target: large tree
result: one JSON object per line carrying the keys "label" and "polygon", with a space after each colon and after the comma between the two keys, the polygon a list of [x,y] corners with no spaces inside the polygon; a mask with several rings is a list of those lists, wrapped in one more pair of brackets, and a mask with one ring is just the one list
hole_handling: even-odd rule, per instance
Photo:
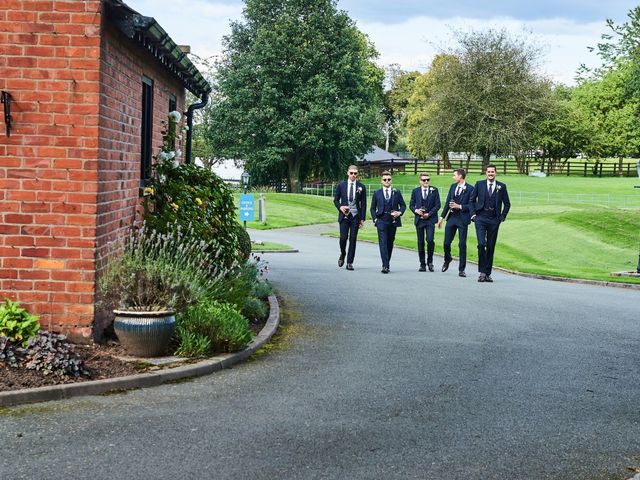
{"label": "large tree", "polygon": [[231,24],[231,34],[224,39],[225,51],[216,75],[217,90],[213,96],[212,122],[215,126],[215,145],[224,157],[244,159],[247,167],[254,177],[263,180],[287,178],[291,191],[299,191],[301,181],[309,172],[335,178],[358,155],[366,153],[380,136],[378,121],[381,105],[384,71],[373,64],[377,52],[344,11],[337,11],[335,0],[246,0],[243,20]]}
{"label": "large tree", "polygon": [[[445,74],[436,75],[443,83],[426,80],[426,95],[424,105],[424,126],[414,120],[412,124],[415,132],[428,131],[427,150],[461,150],[469,152],[480,152],[483,157],[483,165],[487,166],[491,154],[516,154],[530,147],[538,124],[548,113],[551,84],[535,72],[540,51],[522,40],[512,38],[504,31],[487,30],[458,34],[459,47],[444,58],[455,59],[446,61]],[[417,149],[421,143],[414,136],[413,145]]]}
{"label": "large tree", "polygon": [[384,147],[386,151],[396,150],[394,151],[406,149],[406,142],[407,110],[416,79],[421,75],[415,71],[404,71],[400,69],[399,65],[393,64],[387,68],[386,82],[389,88],[384,92],[383,103],[383,124],[382,128],[384,136]]}

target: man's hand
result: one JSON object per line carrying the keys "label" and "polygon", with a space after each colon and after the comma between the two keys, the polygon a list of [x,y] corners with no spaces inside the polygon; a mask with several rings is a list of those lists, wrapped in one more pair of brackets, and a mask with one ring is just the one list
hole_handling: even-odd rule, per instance
{"label": "man's hand", "polygon": [[392,211],[391,214],[392,215],[394,219],[396,219],[401,216],[401,213],[398,211]]}
{"label": "man's hand", "polygon": [[462,209],[461,204],[459,204],[453,201],[452,200],[449,204],[449,207],[452,209]]}
{"label": "man's hand", "polygon": [[475,222],[476,215],[474,213],[473,217],[472,215],[470,220],[473,222]]}
{"label": "man's hand", "polygon": [[437,225],[439,229],[442,228],[443,220],[442,216],[441,218],[440,216],[437,224]]}
{"label": "man's hand", "polygon": [[364,227],[364,220],[361,220],[359,223],[359,224],[358,228],[361,229]]}
{"label": "man's hand", "polygon": [[341,205],[340,210],[345,216],[348,214],[349,210],[350,209],[346,206],[342,206]]}

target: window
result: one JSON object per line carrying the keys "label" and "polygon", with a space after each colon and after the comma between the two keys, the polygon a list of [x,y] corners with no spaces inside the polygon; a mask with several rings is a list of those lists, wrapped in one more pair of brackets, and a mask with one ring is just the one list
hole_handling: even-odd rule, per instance
{"label": "window", "polygon": [[177,99],[175,95],[173,94],[169,94],[169,112],[176,111],[177,107]]}
{"label": "window", "polygon": [[146,181],[151,177],[152,155],[153,111],[153,80],[143,75],[142,82],[142,111],[141,134],[141,172],[140,183],[143,188],[146,184]]}

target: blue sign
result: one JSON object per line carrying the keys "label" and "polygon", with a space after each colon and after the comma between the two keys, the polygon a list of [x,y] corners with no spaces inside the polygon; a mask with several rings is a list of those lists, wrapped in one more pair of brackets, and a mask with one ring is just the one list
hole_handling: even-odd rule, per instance
{"label": "blue sign", "polygon": [[254,194],[240,194],[240,219],[243,221],[254,221]]}

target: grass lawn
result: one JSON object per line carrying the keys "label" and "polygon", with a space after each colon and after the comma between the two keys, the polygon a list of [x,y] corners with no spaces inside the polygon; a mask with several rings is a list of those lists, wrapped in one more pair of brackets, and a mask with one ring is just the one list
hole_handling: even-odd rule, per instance
{"label": "grass lawn", "polygon": [[[606,178],[499,176],[500,180],[508,184],[512,207],[507,221],[501,226],[495,256],[495,265],[517,271],[586,279],[639,283],[639,279],[612,277],[608,273],[616,271],[636,271],[640,241],[640,189],[633,188],[640,180],[632,178]],[[336,222],[337,237],[337,213],[330,197],[268,193],[267,197],[268,225],[262,226],[257,222],[247,223],[252,228],[275,228],[297,225]],[[408,211],[405,215],[404,226],[398,230],[396,245],[417,249],[412,216]],[[394,185],[400,189],[404,185],[407,192],[418,182],[415,175],[394,175]],[[475,229],[473,224],[469,226],[468,247],[468,260],[477,260]],[[430,176],[444,198],[451,179],[450,175]],[[377,241],[376,231],[370,219],[360,232],[359,239]],[[611,196],[610,206],[590,200],[576,195]],[[436,254],[442,254],[443,231],[436,229]],[[536,198],[524,196],[528,192],[538,192]],[[457,239],[453,245],[453,255],[457,254]],[[474,266],[468,266],[469,273],[476,271]],[[627,208],[619,201],[622,197],[627,203]],[[473,183],[481,177],[467,179]],[[639,198],[638,204],[631,201]],[[374,183],[373,179],[363,183]]]}
{"label": "grass lawn", "polygon": [[252,251],[254,252],[273,251],[292,250],[292,247],[288,245],[272,242],[261,242],[260,244],[252,243]]}

